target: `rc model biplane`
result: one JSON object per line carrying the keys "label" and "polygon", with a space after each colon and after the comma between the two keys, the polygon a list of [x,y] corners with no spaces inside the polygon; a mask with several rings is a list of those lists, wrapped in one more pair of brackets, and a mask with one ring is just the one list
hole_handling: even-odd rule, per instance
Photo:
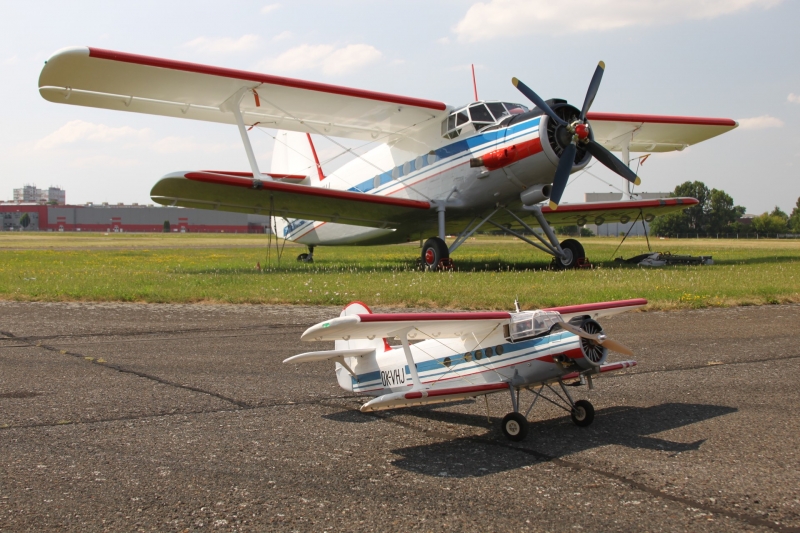
{"label": "rc model biplane", "polygon": [[[308,328],[300,338],[304,341],[335,341],[335,350],[303,353],[286,359],[284,363],[334,361],[338,384],[345,390],[375,397],[362,405],[361,411],[366,412],[460,400],[502,392],[509,392],[512,409],[501,421],[501,430],[506,437],[515,441],[522,440],[528,432],[528,416],[540,398],[566,410],[578,426],[588,426],[594,420],[594,407],[586,400],[573,400],[568,387],[586,385],[592,389],[594,376],[636,366],[636,361],[606,362],[610,350],[632,357],[631,349],[607,337],[596,319],[643,307],[648,302],[643,299],[625,300],[516,312],[416,313],[373,314],[365,304],[355,301],[345,307],[340,316]],[[530,406],[524,411],[519,399],[522,389],[534,394]],[[390,346],[388,339],[399,339],[401,346]]]}
{"label": "rc model biplane", "polygon": [[[550,226],[645,220],[698,203],[694,198],[634,199],[599,203],[559,204],[570,174],[586,168],[592,157],[633,184],[641,179],[629,168],[631,152],[667,152],[681,149],[734,129],[738,124],[730,119],[590,112],[606,66],[599,62],[580,110],[562,99],[544,100],[516,77],[511,81],[535,107],[510,102],[477,100],[455,108],[442,102],[88,47],[60,49],[46,63],[39,77],[39,94],[52,102],[237,125],[251,171],[194,170],[169,173],[153,186],[150,197],[159,204],[275,216],[277,232],[289,240],[307,245],[309,251],[297,259],[311,262],[317,245],[387,244],[423,240],[421,265],[430,271],[452,265],[450,255],[486,223],[512,235],[553,256],[556,267],[569,268],[582,264],[585,254],[578,240],[558,241]],[[310,134],[363,141],[352,160],[325,176]],[[247,132],[254,127],[279,130],[269,173],[260,171]],[[448,246],[446,235],[457,235]],[[622,152],[621,161],[611,151]]]}

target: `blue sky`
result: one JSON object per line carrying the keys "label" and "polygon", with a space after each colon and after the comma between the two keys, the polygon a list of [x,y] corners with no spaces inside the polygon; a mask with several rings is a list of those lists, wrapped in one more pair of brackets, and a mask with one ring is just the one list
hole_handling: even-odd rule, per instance
{"label": "blue sky", "polygon": [[[563,97],[580,106],[597,60],[606,61],[606,72],[593,111],[726,117],[742,121],[739,129],[676,154],[655,154],[640,170],[643,191],[669,191],[685,180],[699,180],[728,192],[752,214],[779,206],[789,212],[800,195],[800,132],[792,125],[800,119],[800,2],[775,0],[591,0],[486,0],[482,2],[447,0],[391,2],[341,1],[311,2],[137,2],[133,4],[82,1],[29,4],[4,2],[0,22],[0,95],[2,99],[0,199],[11,199],[12,189],[27,183],[64,186],[69,202],[150,202],[148,192],[159,177],[171,171],[203,168],[248,169],[236,129],[230,126],[51,104],[38,96],[37,79],[44,61],[62,46],[85,45],[263,72],[461,104],[473,99],[469,64],[475,63],[480,98],[525,102],[509,81],[515,75],[546,98]],[[621,186],[620,179],[598,165],[569,184],[564,200],[581,201],[584,192],[610,192]],[[272,144],[268,134],[254,131],[253,140],[260,164],[267,169]],[[334,145],[319,141],[323,159],[336,154]]]}

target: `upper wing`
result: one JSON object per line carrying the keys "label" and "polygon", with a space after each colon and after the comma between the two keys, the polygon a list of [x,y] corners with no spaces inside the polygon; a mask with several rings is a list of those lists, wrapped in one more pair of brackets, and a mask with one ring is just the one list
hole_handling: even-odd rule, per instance
{"label": "upper wing", "polygon": [[630,152],[666,152],[676,150],[682,150],[686,147],[722,134],[737,127],[738,123],[731,119],[651,115],[604,113],[588,113],[587,115],[595,140],[611,151],[621,151],[627,142]]}
{"label": "upper wing", "polygon": [[87,47],[74,47],[57,51],[46,63],[39,77],[39,90],[43,98],[52,102],[234,124],[235,118],[231,110],[242,96],[241,107],[245,122],[249,125],[259,123],[272,128],[370,140],[400,134],[407,135],[419,127],[444,116],[448,109],[445,103],[263,74]]}
{"label": "upper wing", "polygon": [[159,180],[150,192],[153,200],[164,205],[188,207],[280,216],[286,218],[295,218],[337,222],[368,227],[395,227],[412,213],[417,216],[430,210],[428,202],[316,187],[273,181],[253,180],[251,174],[246,176],[214,171],[175,172]]}
{"label": "upper wing", "polygon": [[564,320],[568,321],[572,318],[578,316],[588,316],[594,319],[605,316],[609,316],[644,307],[648,303],[646,299],[635,299],[623,300],[566,306],[542,309],[546,311],[558,311]]}
{"label": "upper wing", "polygon": [[393,337],[405,330],[411,330],[407,336],[412,339],[419,335],[436,338],[449,338],[460,337],[468,332],[488,331],[507,323],[511,315],[507,312],[464,312],[462,313],[409,313],[375,314],[359,314],[335,318],[318,324],[307,329],[300,338],[304,341],[326,341],[355,338]]}

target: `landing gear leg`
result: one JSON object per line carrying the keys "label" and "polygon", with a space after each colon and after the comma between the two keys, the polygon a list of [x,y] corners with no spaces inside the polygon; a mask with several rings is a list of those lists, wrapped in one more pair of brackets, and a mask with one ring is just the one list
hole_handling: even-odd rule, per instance
{"label": "landing gear leg", "polygon": [[309,245],[308,248],[308,253],[303,253],[299,255],[298,254],[297,261],[300,262],[309,263],[313,263],[313,256],[314,246]]}
{"label": "landing gear leg", "polygon": [[509,389],[511,396],[513,412],[509,413],[502,419],[501,426],[501,430],[505,437],[512,441],[522,441],[527,435],[529,425],[526,416],[520,413],[518,409],[519,402],[518,393],[510,384]]}

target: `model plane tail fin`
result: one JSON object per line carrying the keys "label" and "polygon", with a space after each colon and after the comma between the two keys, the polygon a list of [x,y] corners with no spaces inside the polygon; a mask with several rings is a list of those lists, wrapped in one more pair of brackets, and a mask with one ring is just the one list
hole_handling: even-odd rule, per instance
{"label": "model plane tail fin", "polygon": [[273,150],[270,174],[299,174],[308,176],[308,184],[314,186],[325,178],[310,134],[306,133],[279,130],[275,137],[275,144]]}

